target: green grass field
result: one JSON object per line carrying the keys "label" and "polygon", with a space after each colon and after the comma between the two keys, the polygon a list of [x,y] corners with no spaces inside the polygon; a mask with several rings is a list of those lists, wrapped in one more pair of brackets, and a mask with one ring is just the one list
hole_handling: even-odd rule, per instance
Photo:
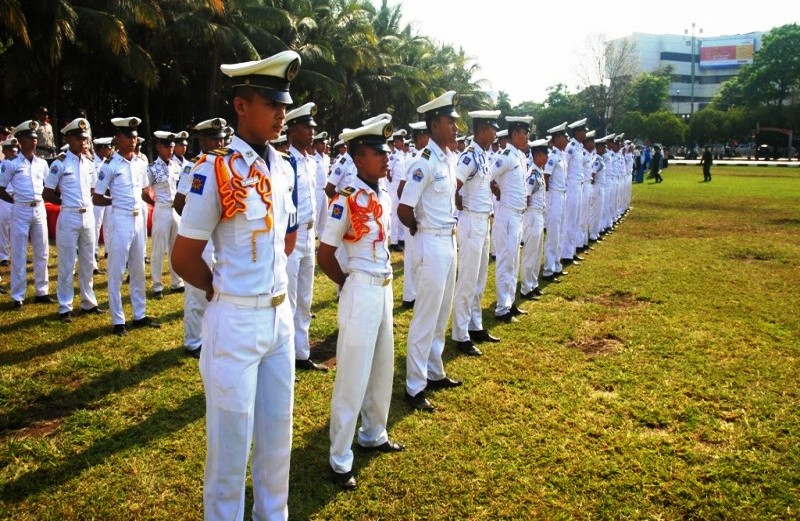
{"label": "green grass field", "polygon": [[[343,494],[328,479],[328,414],[334,374],[300,373],[296,398],[289,512],[292,519],[800,519],[800,370],[800,169],[715,167],[713,183],[701,183],[700,167],[672,167],[664,172],[665,183],[634,185],[633,212],[560,283],[548,286],[543,300],[521,305],[531,312],[516,324],[500,325],[493,320],[494,265],[484,299],[486,326],[504,342],[483,346],[483,358],[458,356],[451,343],[444,353],[449,374],[466,382],[462,388],[434,393],[435,415],[411,412],[404,402],[405,340],[411,313],[400,307],[402,262],[396,258],[396,368],[389,436],[407,445],[405,453],[368,457],[356,453],[357,491]],[[182,295],[148,302],[148,313],[165,322],[162,330],[134,330],[124,339],[111,336],[109,317],[78,317],[71,325],[58,323],[55,305],[29,305],[17,312],[4,294],[0,310],[0,518],[19,520],[66,520],[201,519],[204,452],[204,399],[196,361],[182,355]],[[319,343],[312,356],[334,363],[336,305],[331,282],[318,275],[311,335]],[[106,306],[105,281],[96,285],[102,306]],[[55,261],[51,260],[51,294],[55,294]],[[9,268],[0,269],[6,285]]]}

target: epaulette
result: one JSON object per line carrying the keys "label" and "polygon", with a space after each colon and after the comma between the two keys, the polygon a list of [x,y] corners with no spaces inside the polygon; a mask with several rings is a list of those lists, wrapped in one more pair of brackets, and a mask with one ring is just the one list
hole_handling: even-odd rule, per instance
{"label": "epaulette", "polygon": [[355,188],[350,186],[344,188],[338,192],[339,194],[345,196],[343,197],[348,197],[354,193],[355,192]]}
{"label": "epaulette", "polygon": [[114,156],[110,156],[104,160],[105,165],[106,164],[111,162],[113,157]]}
{"label": "epaulette", "polygon": [[213,149],[208,151],[207,154],[218,156],[226,156],[230,154],[231,150],[227,148],[220,148],[218,149]]}
{"label": "epaulette", "polygon": [[289,154],[276,150],[276,152],[279,156],[288,161],[289,161],[290,157],[291,157]]}
{"label": "epaulette", "polygon": [[344,156],[343,155],[339,161],[340,164],[345,164],[346,162],[346,157]]}
{"label": "epaulette", "polygon": [[473,152],[474,150],[473,146],[471,145],[466,148],[466,152]]}
{"label": "epaulette", "polygon": [[426,160],[430,158],[431,154],[431,153],[430,149],[426,147],[427,148],[424,148],[421,154],[421,157]]}
{"label": "epaulette", "polygon": [[506,149],[502,154],[507,156],[509,155],[511,150],[510,149]]}
{"label": "epaulette", "polygon": [[192,163],[196,163],[201,157],[201,155],[198,155],[191,160]]}
{"label": "epaulette", "polygon": [[66,157],[66,153],[64,152],[60,152],[56,158],[58,160],[59,160],[63,161]]}

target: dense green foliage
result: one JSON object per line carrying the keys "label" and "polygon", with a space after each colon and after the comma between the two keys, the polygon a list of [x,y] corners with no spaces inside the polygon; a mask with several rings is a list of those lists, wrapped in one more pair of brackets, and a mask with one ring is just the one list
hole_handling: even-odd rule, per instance
{"label": "dense green foliage", "polygon": [[191,122],[217,115],[229,116],[220,64],[257,59],[290,48],[301,54],[303,65],[292,89],[297,105],[312,100],[319,106],[318,120],[322,128],[336,133],[375,113],[389,111],[401,122],[417,121],[416,107],[448,89],[459,91],[462,107],[468,110],[492,103],[475,78],[478,67],[460,48],[434,42],[403,24],[400,5],[390,7],[385,0],[379,8],[366,0],[149,0],[127,1],[103,0],[56,0],[45,2],[22,2],[7,0],[0,2],[0,40],[9,43],[0,49],[0,69],[16,73],[2,76],[3,116],[10,123],[31,117],[37,105],[49,105],[56,123],[75,117],[80,109],[86,109],[90,120],[103,130],[111,115],[139,115],[145,119],[146,132],[160,128],[183,129]]}

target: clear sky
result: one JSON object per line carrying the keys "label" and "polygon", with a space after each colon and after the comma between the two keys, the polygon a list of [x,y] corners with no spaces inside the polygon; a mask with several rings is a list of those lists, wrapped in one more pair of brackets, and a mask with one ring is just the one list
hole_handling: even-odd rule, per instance
{"label": "clear sky", "polygon": [[[800,21],[800,11],[793,2],[782,0],[759,0],[752,2],[711,2],[700,0],[672,0],[654,3],[617,2],[617,8],[609,9],[609,3],[585,0],[541,2],[534,0],[477,1],[429,0],[388,0],[389,5],[402,4],[403,23],[410,23],[421,34],[464,49],[467,55],[475,58],[482,71],[479,77],[488,80],[492,91],[502,90],[508,93],[513,105],[525,101],[543,102],[548,87],[561,83],[566,84],[572,93],[580,83],[576,71],[588,36],[602,34],[611,39],[626,36],[635,32],[657,34],[682,34],[695,22],[697,35],[703,28],[703,36],[711,37],[769,30],[774,27]],[[377,6],[381,0],[372,0]]]}

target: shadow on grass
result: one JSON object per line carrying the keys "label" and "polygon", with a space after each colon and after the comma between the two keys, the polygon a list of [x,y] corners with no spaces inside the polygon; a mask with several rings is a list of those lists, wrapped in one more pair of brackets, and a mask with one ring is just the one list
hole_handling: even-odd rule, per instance
{"label": "shadow on grass", "polygon": [[116,393],[126,388],[135,386],[145,380],[176,366],[180,365],[185,358],[182,349],[171,349],[157,352],[141,360],[136,364],[128,368],[116,369],[103,374],[95,379],[81,384],[75,389],[58,389],[30,403],[26,407],[12,409],[6,414],[0,417],[0,435],[8,431],[26,428],[38,422],[59,420],[79,409],[87,408],[92,403],[110,394]]}
{"label": "shadow on grass", "polygon": [[0,487],[0,496],[4,501],[19,502],[31,496],[61,485],[79,475],[86,470],[102,463],[115,454],[137,447],[141,447],[177,431],[203,417],[205,409],[205,399],[201,392],[186,399],[175,408],[165,409],[156,412],[140,423],[98,440],[79,453],[74,453],[54,465],[45,467],[23,474]]}

